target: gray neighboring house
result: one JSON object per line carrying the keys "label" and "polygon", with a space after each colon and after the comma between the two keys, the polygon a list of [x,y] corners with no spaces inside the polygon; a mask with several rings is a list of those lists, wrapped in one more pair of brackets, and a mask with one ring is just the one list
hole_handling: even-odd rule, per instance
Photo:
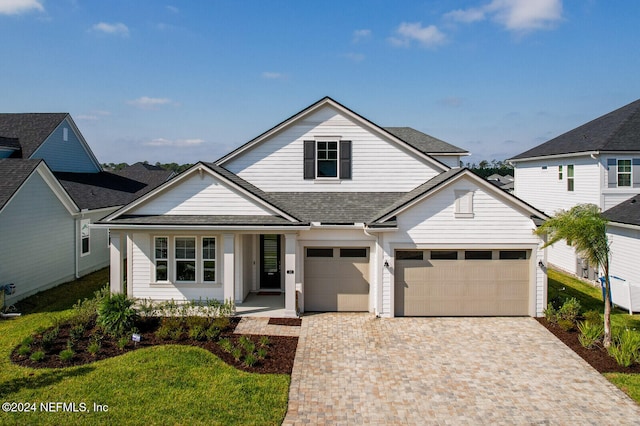
{"label": "gray neighboring house", "polygon": [[109,238],[106,230],[92,229],[91,224],[167,180],[173,173],[153,166],[137,164],[119,172],[105,172],[68,113],[27,113],[23,114],[0,114],[0,284],[15,283],[16,293],[7,297],[6,302],[11,303],[27,296],[109,265]]}

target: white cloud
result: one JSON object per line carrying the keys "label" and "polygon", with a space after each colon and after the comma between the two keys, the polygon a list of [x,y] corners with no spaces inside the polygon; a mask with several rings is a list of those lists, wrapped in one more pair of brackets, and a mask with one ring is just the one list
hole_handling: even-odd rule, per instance
{"label": "white cloud", "polygon": [[279,72],[264,72],[261,74],[262,78],[270,80],[285,80],[287,79],[287,75]]}
{"label": "white cloud", "polygon": [[142,97],[132,100],[127,101],[126,103],[140,109],[156,109],[161,106],[174,103],[170,99],[166,98],[154,98],[143,96]]}
{"label": "white cloud", "polygon": [[434,25],[423,27],[421,23],[411,23],[403,22],[396,30],[396,36],[392,37],[389,39],[391,43],[397,46],[408,47],[414,40],[424,47],[435,47],[443,44],[446,40],[445,35]]}
{"label": "white cloud", "polygon": [[104,117],[111,115],[110,111],[105,111],[97,110],[95,111],[91,111],[91,112],[87,114],[83,114],[76,116],[75,117],[76,120],[83,121],[97,121]]}
{"label": "white cloud", "polygon": [[176,14],[180,12],[178,8],[174,6],[170,5],[167,5],[166,8],[169,12],[174,13]]}
{"label": "white cloud", "polygon": [[40,0],[0,0],[0,14],[7,15],[16,15],[29,12],[34,11],[44,12],[44,8]]}
{"label": "white cloud", "polygon": [[107,34],[114,35],[118,35],[124,37],[129,37],[129,29],[125,24],[121,23],[110,23],[100,22],[100,23],[93,25],[91,29],[95,32],[101,32]]}
{"label": "white cloud", "polygon": [[158,146],[167,147],[188,147],[200,145],[206,142],[202,139],[197,138],[185,139],[177,139],[173,140],[162,138],[157,138],[150,141],[142,143],[146,146],[151,146],[160,147]]}
{"label": "white cloud", "polygon": [[371,30],[367,29],[358,29],[360,30],[356,30],[353,32],[352,41],[354,43],[359,43],[367,40],[371,38],[372,34]]}
{"label": "white cloud", "polygon": [[492,0],[491,2],[483,6],[476,8],[471,8],[464,10],[455,10],[445,14],[445,18],[448,18],[458,22],[469,23],[480,21],[489,18],[502,25],[507,29],[511,31],[524,32],[539,29],[547,28],[562,19],[562,11],[563,9],[562,0]]}

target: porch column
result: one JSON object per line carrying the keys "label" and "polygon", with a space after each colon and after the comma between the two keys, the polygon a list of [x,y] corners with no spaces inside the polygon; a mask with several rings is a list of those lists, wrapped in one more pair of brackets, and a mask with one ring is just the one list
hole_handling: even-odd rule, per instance
{"label": "porch column", "polygon": [[284,313],[285,317],[289,317],[293,318],[297,316],[296,307],[296,273],[295,269],[296,263],[296,252],[297,234],[285,234],[285,257],[284,261],[285,279],[285,311]]}
{"label": "porch column", "polygon": [[110,257],[110,289],[111,293],[122,293],[124,289],[123,271],[124,267],[124,255],[125,249],[123,246],[123,240],[121,232],[111,232]]}
{"label": "porch column", "polygon": [[235,258],[234,254],[235,246],[234,247],[235,238],[235,234],[223,234],[223,296],[225,301],[230,300],[235,302]]}

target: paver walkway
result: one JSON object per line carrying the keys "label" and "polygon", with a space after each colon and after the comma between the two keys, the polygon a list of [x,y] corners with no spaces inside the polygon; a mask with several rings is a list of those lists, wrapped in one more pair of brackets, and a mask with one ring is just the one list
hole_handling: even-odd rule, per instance
{"label": "paver walkway", "polygon": [[369,314],[328,313],[304,316],[292,377],[288,411],[283,424],[436,424],[440,425],[513,424],[619,425],[640,424],[640,406],[609,382],[532,318],[411,318],[377,319]]}

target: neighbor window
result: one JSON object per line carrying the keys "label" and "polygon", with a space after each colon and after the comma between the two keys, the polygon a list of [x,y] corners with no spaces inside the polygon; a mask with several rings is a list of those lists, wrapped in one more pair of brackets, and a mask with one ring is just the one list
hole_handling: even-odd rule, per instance
{"label": "neighbor window", "polygon": [[574,190],[574,165],[568,165],[567,168],[567,191],[573,192]]}
{"label": "neighbor window", "polygon": [[175,254],[176,276],[176,281],[195,281],[196,269],[196,239],[193,237],[180,237],[175,239]]}
{"label": "neighbor window", "polygon": [[473,191],[467,190],[454,190],[455,198],[455,218],[473,218]]}
{"label": "neighbor window", "polygon": [[335,178],[338,177],[338,141],[317,141],[317,177],[331,177]]}
{"label": "neighbor window", "polygon": [[622,160],[618,159],[617,162],[617,187],[631,187],[631,159]]}
{"label": "neighbor window", "polygon": [[558,170],[558,179],[561,180],[563,179],[563,166],[561,165],[559,165]]}
{"label": "neighbor window", "polygon": [[67,142],[68,140],[68,128],[64,127],[63,130],[63,141]]}
{"label": "neighbor window", "polygon": [[155,279],[155,281],[168,281],[168,237],[155,237],[154,242]]}
{"label": "neighbor window", "polygon": [[86,255],[90,253],[90,219],[84,219],[80,221],[81,233],[81,255]]}
{"label": "neighbor window", "polygon": [[213,237],[204,237],[202,241],[203,281],[206,282],[216,282],[216,239]]}

